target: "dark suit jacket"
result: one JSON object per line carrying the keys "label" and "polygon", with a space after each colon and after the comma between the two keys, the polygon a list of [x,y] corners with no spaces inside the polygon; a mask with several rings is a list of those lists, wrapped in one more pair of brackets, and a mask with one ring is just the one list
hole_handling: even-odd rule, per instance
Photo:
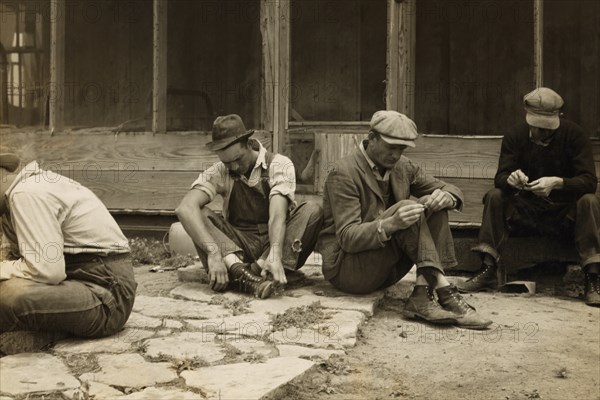
{"label": "dark suit jacket", "polygon": [[[380,188],[366,159],[359,149],[355,153],[338,161],[326,179],[324,191],[324,225],[319,237],[319,250],[323,257],[323,272],[326,279],[331,279],[338,273],[339,265],[344,253],[355,253],[384,247],[386,243],[381,242],[377,233],[377,219],[386,208]],[[396,201],[409,199],[411,195],[417,198],[430,194],[438,188],[453,194],[458,199],[458,210],[462,209],[464,199],[461,189],[425,174],[418,166],[403,155],[390,173],[390,183]]]}

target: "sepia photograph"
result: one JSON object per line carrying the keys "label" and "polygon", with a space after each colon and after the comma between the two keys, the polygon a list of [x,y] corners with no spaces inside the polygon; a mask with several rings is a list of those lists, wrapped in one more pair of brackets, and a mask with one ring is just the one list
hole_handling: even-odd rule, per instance
{"label": "sepia photograph", "polygon": [[600,0],[0,0],[0,400],[600,400]]}

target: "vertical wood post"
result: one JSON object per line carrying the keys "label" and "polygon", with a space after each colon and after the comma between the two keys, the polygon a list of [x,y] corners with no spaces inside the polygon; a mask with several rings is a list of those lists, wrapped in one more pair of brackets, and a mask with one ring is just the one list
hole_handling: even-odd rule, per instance
{"label": "vertical wood post", "polygon": [[153,7],[153,84],[152,119],[152,129],[154,133],[166,133],[167,125],[167,41],[167,0],[154,0]]}
{"label": "vertical wood post", "polygon": [[414,118],[415,76],[416,36],[416,0],[388,0],[388,26],[386,103],[389,110],[396,110]]}
{"label": "vertical wood post", "polygon": [[285,150],[285,136],[287,127],[289,107],[289,65],[290,51],[289,47],[290,35],[289,22],[290,0],[261,0],[260,5],[260,25],[262,40],[263,68],[263,78],[261,94],[261,122],[263,129],[273,133],[273,151],[281,153]]}
{"label": "vertical wood post", "polygon": [[534,80],[536,87],[543,87],[543,17],[544,15],[543,0],[534,0]]}
{"label": "vertical wood post", "polygon": [[58,132],[64,130],[64,108],[65,86],[65,22],[66,18],[65,9],[65,0],[52,0],[50,4],[51,41],[50,44],[50,79],[49,102],[49,127],[52,132]]}

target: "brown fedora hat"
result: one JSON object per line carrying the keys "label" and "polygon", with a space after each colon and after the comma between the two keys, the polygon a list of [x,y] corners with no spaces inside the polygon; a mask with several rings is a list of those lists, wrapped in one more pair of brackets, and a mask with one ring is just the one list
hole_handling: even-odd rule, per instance
{"label": "brown fedora hat", "polygon": [[251,136],[254,132],[254,130],[246,130],[243,122],[240,116],[235,114],[231,114],[229,115],[217,117],[213,124],[212,133],[212,141],[206,144],[206,147],[211,151],[217,151],[225,148],[242,138]]}

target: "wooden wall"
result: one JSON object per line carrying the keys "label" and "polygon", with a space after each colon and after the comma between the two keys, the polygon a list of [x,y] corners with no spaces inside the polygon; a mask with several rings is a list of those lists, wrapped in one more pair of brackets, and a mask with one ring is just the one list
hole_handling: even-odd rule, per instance
{"label": "wooden wall", "polygon": [[[385,108],[386,37],[387,5],[385,0],[363,0],[331,1],[303,0],[292,1],[291,34],[291,108],[307,121],[352,121],[369,120],[375,110]],[[290,118],[299,120],[292,111]]]}
{"label": "wooden wall", "polygon": [[600,137],[600,1],[596,0],[545,0],[544,8],[544,84],[556,90],[565,100],[564,112],[566,117],[577,122],[587,130],[591,135]]}
{"label": "wooden wall", "polygon": [[522,95],[533,89],[533,2],[529,0],[511,0],[476,2],[468,0],[449,1],[429,0],[419,0],[417,8],[417,20],[415,120],[420,132],[429,133],[471,135],[502,134],[507,128],[523,119],[524,114],[521,104]]}
{"label": "wooden wall", "polygon": [[260,0],[234,0],[220,1],[170,0],[168,10],[168,88],[173,89],[190,89],[206,92],[212,104],[215,115],[208,115],[206,103],[201,97],[172,95],[168,96],[168,125],[180,128],[210,130],[215,116],[233,113],[239,114],[249,128],[259,128],[262,60],[262,53],[260,27]]}
{"label": "wooden wall", "polygon": [[65,125],[70,126],[114,126],[131,119],[144,118],[150,109],[148,103],[152,82],[152,2],[143,0],[124,1],[116,0],[83,0],[76,2],[67,2],[66,10],[65,77]]}

